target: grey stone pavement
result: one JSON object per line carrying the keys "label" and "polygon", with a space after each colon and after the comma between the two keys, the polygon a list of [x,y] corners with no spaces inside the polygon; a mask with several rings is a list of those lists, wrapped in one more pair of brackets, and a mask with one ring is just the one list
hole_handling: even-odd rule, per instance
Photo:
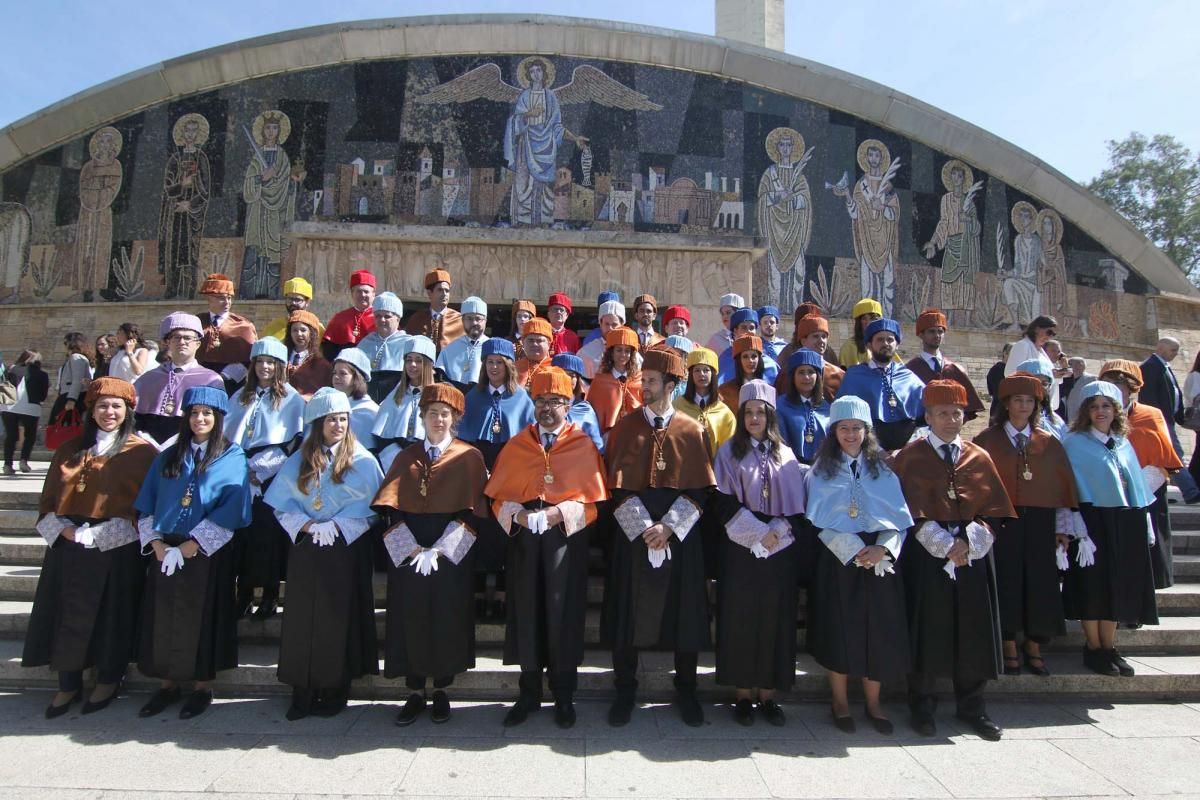
{"label": "grey stone pavement", "polygon": [[886,738],[865,730],[848,736],[832,728],[825,703],[788,703],[788,726],[779,730],[760,723],[747,729],[733,723],[727,706],[707,706],[708,722],[700,729],[685,728],[670,706],[641,707],[625,729],[607,727],[603,701],[581,701],[577,727],[567,732],[555,728],[549,706],[520,728],[505,731],[500,724],[505,707],[497,703],[458,704],[449,723],[435,726],[424,716],[406,730],[393,726],[397,704],[357,702],[335,719],[284,720],[285,697],[219,699],[207,714],[185,723],[170,712],[149,721],[136,718],[145,695],[123,697],[101,714],[46,720],[41,715],[51,693],[33,690],[0,695],[0,798],[271,798],[400,796],[449,798],[528,797],[651,798],[1130,797],[1200,795],[1200,704],[1086,702],[1046,703],[992,702],[990,712],[1007,729],[1004,741],[992,744],[962,732],[945,710],[939,714],[939,737],[921,740],[908,732],[902,708],[894,703],[888,710],[898,724],[896,736]]}

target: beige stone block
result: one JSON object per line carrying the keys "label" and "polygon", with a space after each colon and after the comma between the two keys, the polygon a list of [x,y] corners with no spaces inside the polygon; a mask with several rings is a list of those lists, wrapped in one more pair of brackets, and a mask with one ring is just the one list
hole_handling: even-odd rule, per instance
{"label": "beige stone block", "polygon": [[229,84],[246,78],[249,74],[241,49],[223,48],[219,50],[208,51],[197,56],[192,56],[165,62],[162,67],[164,79],[174,94],[183,95]]}
{"label": "beige stone block", "polygon": [[154,65],[116,79],[88,91],[85,102],[91,114],[103,122],[119,119],[132,111],[144,108],[169,99],[172,93],[161,72],[160,65]]}
{"label": "beige stone block", "polygon": [[0,130],[0,172],[24,159],[25,155],[7,130]]}
{"label": "beige stone block", "polygon": [[322,33],[289,41],[269,41],[263,44],[246,48],[244,54],[248,75],[256,76],[337,63],[343,60],[341,38],[336,31],[324,29]]}

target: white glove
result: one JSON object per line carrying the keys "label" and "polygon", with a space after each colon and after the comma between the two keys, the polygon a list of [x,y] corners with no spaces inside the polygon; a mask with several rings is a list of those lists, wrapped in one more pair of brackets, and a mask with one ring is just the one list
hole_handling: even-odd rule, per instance
{"label": "white glove", "polygon": [[262,488],[260,484],[250,483],[250,487],[251,497],[252,501],[262,496],[263,494]]}
{"label": "white glove", "polygon": [[888,574],[894,573],[894,563],[892,559],[889,555],[885,555],[880,561],[875,564],[874,568],[874,572],[877,577],[882,577]]}
{"label": "white glove", "polygon": [[1070,566],[1067,548],[1063,546],[1059,546],[1056,550],[1056,563],[1058,571],[1067,571]]}
{"label": "white glove", "polygon": [[1148,545],[1152,547],[1156,541],[1156,536],[1153,524],[1153,520],[1151,514],[1147,511],[1146,516],[1147,533]]}
{"label": "white glove", "polygon": [[336,524],[330,520],[325,522],[315,522],[310,525],[309,532],[314,544],[321,547],[333,546],[336,541],[338,530]]}
{"label": "white glove", "polygon": [[755,542],[750,549],[751,553],[757,558],[762,559],[767,559],[770,555],[770,551],[760,542]]}
{"label": "white glove", "polygon": [[438,557],[438,551],[434,549],[423,550],[413,559],[414,571],[423,576],[429,576],[438,569],[437,561]]}
{"label": "white glove", "polygon": [[74,536],[74,541],[86,548],[95,549],[94,535],[90,528],[88,523],[84,523],[76,528]]}
{"label": "white glove", "polygon": [[534,535],[542,535],[547,529],[546,511],[537,511],[535,512],[527,512],[527,527]]}
{"label": "white glove", "polygon": [[671,552],[668,544],[665,548],[657,550],[653,549],[648,549],[648,559],[652,567],[656,569],[661,568],[666,561],[671,559]]}
{"label": "white glove", "polygon": [[951,580],[956,580],[955,565],[953,561],[948,559],[943,569],[947,574]]}
{"label": "white glove", "polygon": [[1078,540],[1077,562],[1080,567],[1085,568],[1094,565],[1095,561],[1096,546],[1090,537],[1084,537]]}
{"label": "white glove", "polygon": [[182,553],[178,547],[167,547],[161,565],[161,572],[168,577],[172,576],[177,570],[182,570],[185,560]]}

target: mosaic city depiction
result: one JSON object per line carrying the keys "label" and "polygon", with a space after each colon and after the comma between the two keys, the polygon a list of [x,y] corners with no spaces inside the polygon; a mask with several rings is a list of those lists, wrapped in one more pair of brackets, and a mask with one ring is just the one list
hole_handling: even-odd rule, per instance
{"label": "mosaic city depiction", "polygon": [[206,273],[235,275],[240,298],[275,298],[297,262],[289,226],[298,221],[625,232],[624,242],[636,247],[640,234],[677,233],[714,246],[726,238],[765,250],[754,297],[788,309],[809,298],[839,316],[862,294],[880,298],[889,314],[909,319],[929,304],[947,309],[954,324],[990,330],[1013,328],[1040,313],[1054,314],[1068,334],[1117,337],[1118,294],[1145,295],[1148,284],[1057,212],[981,170],[846,114],[796,98],[705,75],[628,63],[508,55],[384,61],[309,70],[250,81],[143,110],[0,174],[0,303],[113,301],[192,298]]}

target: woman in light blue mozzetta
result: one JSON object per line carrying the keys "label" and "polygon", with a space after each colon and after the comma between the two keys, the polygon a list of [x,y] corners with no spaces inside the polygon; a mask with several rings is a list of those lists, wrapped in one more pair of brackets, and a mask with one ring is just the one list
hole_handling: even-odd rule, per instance
{"label": "woman in light blue mozzetta", "polygon": [[180,718],[187,719],[202,713],[213,700],[208,684],[219,671],[238,666],[234,577],[235,565],[230,544],[237,529],[246,527],[251,521],[251,495],[246,457],[240,446],[225,439],[223,424],[229,401],[223,390],[210,386],[188,388],[183,397],[183,414],[176,443],[161,452],[152,465],[136,501],[140,539],[145,554],[153,554],[146,577],[138,667],[144,675],[161,679],[161,687],[139,711],[141,717],[156,716],[181,697],[180,682],[195,681],[195,688],[181,707]]}
{"label": "woman in light blue mozzetta", "polygon": [[898,477],[889,468],[871,430],[871,414],[866,402],[851,396],[836,399],[830,409],[830,434],[824,441],[807,476],[807,515],[824,545],[819,552],[808,631],[808,645],[816,660],[829,671],[834,722],[842,732],[855,731],[847,695],[849,676],[862,677],[867,719],[880,734],[890,734],[894,728],[880,707],[881,683],[906,677],[910,667],[907,620],[903,584],[893,565],[898,561],[908,530],[913,524]]}
{"label": "woman in light blue mozzetta", "polygon": [[350,424],[350,403],[344,392],[330,387],[322,387],[307,403],[304,418],[307,433],[301,448],[290,456],[263,498],[293,542],[288,558],[287,601],[284,608],[278,671],[279,680],[293,687],[293,700],[286,717],[293,721],[309,715],[334,716],[345,707],[352,679],[379,672],[372,579],[372,542],[365,534],[376,517],[370,506],[384,477],[375,458],[355,440]]}
{"label": "woman in light blue mozzetta", "polygon": [[286,555],[287,539],[270,509],[260,499],[275,475],[298,445],[303,432],[304,398],[288,381],[286,345],[271,336],[256,340],[251,349],[251,371],[244,386],[231,397],[231,407],[224,424],[225,436],[245,450],[250,470],[251,491],[254,497],[252,524],[239,532],[238,543],[239,556],[237,605],[239,616],[249,615],[255,588],[262,588],[262,597],[255,615],[259,619],[266,619],[275,614]]}
{"label": "woman in light blue mozzetta", "polygon": [[421,419],[419,403],[422,388],[434,382],[435,343],[427,337],[419,335],[409,338],[405,345],[404,372],[392,393],[380,402],[380,410],[372,431],[375,438],[380,463],[385,473],[398,453],[413,443],[423,440],[425,433]]}
{"label": "woman in light blue mozzetta", "polygon": [[372,376],[371,362],[366,354],[359,348],[347,348],[340,352],[334,360],[333,365],[332,386],[346,394],[350,402],[350,426],[358,442],[369,451],[375,450],[375,441],[372,431],[379,409],[379,405],[369,397],[368,384]]}

